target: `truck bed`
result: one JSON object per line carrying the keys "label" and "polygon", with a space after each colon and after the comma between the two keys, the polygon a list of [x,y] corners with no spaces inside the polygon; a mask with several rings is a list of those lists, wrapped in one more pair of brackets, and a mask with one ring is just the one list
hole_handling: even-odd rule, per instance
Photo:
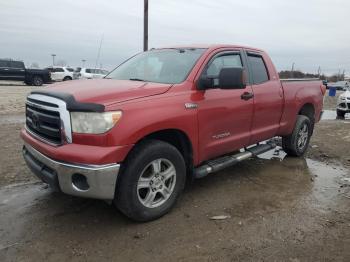
{"label": "truck bed", "polygon": [[316,109],[314,107],[315,115],[314,123],[319,121],[323,105],[323,96],[326,90],[320,79],[311,79],[281,79],[281,84],[283,88],[284,96],[284,101],[285,105],[281,120],[280,135],[290,134],[293,129],[298,113],[295,109],[300,108],[300,105],[310,103],[310,105],[316,105]]}

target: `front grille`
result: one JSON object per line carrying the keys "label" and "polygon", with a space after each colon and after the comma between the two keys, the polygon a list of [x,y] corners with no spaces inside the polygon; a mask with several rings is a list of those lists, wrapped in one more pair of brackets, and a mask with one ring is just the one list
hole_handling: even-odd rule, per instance
{"label": "front grille", "polygon": [[350,103],[347,103],[348,108],[350,109]]}
{"label": "front grille", "polygon": [[[61,131],[61,127],[60,114],[59,112],[41,108],[39,104],[37,107],[34,103],[26,103],[26,125],[29,131],[48,142],[56,144],[62,144]],[[34,101],[29,101],[32,102]]]}

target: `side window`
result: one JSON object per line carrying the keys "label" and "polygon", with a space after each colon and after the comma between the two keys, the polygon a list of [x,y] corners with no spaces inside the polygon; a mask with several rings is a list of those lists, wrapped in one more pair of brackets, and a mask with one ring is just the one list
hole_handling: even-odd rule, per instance
{"label": "side window", "polygon": [[90,69],[86,69],[85,72],[87,73],[91,73],[93,71]]}
{"label": "side window", "polygon": [[261,56],[257,55],[248,54],[248,62],[249,62],[253,77],[253,82],[254,84],[258,84],[263,83],[269,80],[269,78],[267,70],[263,59]]}
{"label": "side window", "polygon": [[10,63],[10,67],[13,68],[20,69],[24,68],[24,66],[23,62],[17,61],[11,61]]}
{"label": "side window", "polygon": [[0,61],[0,67],[4,67],[2,68],[8,67],[8,62],[6,61]]}
{"label": "side window", "polygon": [[238,54],[224,54],[222,55],[217,57],[212,60],[209,66],[206,71],[206,75],[208,76],[212,76],[216,77],[218,76],[221,69],[225,67],[242,67],[242,65],[241,56]]}
{"label": "side window", "polygon": [[64,72],[63,68],[56,68],[55,67],[54,72]]}

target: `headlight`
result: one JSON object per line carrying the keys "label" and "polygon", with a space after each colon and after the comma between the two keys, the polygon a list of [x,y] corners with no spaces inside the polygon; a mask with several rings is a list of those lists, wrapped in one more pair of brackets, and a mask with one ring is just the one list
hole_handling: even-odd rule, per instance
{"label": "headlight", "polygon": [[340,100],[346,100],[345,96],[340,96]]}
{"label": "headlight", "polygon": [[122,115],[122,111],[116,111],[112,112],[105,112],[101,113],[89,112],[71,112],[72,131],[76,133],[81,133],[100,134],[104,133],[111,129],[120,119]]}

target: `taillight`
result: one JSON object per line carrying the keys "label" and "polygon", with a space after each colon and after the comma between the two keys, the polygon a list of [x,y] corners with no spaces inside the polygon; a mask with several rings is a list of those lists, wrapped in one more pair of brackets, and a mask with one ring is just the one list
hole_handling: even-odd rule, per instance
{"label": "taillight", "polygon": [[320,90],[321,88],[322,95],[325,95],[326,91],[326,86],[324,85],[320,85]]}

